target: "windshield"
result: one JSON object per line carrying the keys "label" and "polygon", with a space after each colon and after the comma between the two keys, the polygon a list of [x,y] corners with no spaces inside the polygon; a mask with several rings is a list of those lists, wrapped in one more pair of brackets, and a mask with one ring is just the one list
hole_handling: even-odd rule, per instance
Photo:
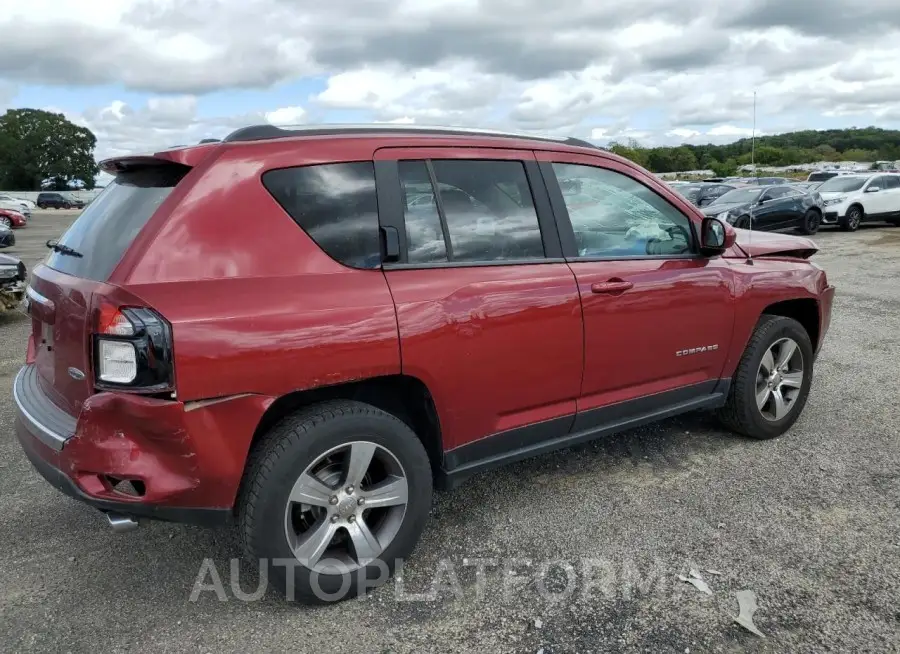
{"label": "windshield", "polygon": [[734,204],[742,204],[752,202],[759,196],[763,189],[757,188],[743,188],[741,189],[735,189],[724,194],[712,202],[711,205]]}
{"label": "windshield", "polygon": [[812,182],[820,182],[825,181],[834,177],[838,176],[838,174],[833,172],[819,172],[817,173],[811,173],[808,177],[807,181]]}
{"label": "windshield", "polygon": [[843,177],[835,177],[826,181],[820,186],[816,190],[821,193],[838,192],[844,193],[860,190],[867,179],[864,177],[851,177],[845,176]]}
{"label": "windshield", "polygon": [[689,184],[677,186],[675,190],[680,194],[689,200],[695,200],[699,195],[700,191],[702,187],[699,185]]}
{"label": "windshield", "polygon": [[189,169],[183,166],[173,164],[162,166],[154,166],[119,174],[87,207],[59,240],[58,244],[80,253],[81,257],[68,255],[58,251],[51,252],[47,260],[47,265],[55,270],[75,276],[98,281],[106,281],[128,247],[156,210],[172,191]]}

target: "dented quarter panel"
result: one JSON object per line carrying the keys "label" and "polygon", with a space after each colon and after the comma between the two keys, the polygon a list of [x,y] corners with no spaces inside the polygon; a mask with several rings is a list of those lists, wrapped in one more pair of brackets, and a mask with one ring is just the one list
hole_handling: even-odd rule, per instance
{"label": "dented quarter panel", "polygon": [[[250,444],[258,422],[275,398],[258,395],[247,395],[186,411],[184,403],[116,393],[100,393],[85,400],[76,432],[59,454],[58,467],[76,482],[84,492],[95,498],[185,507],[228,508],[234,503]],[[146,495],[141,498],[125,496],[103,484],[100,474],[146,482]]]}

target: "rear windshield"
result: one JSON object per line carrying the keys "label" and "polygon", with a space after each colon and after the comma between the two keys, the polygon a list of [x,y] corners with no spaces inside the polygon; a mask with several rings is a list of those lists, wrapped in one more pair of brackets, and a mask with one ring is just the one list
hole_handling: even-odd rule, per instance
{"label": "rear windshield", "polygon": [[172,163],[171,165],[153,166],[119,174],[113,182],[89,204],[77,219],[59,240],[59,244],[67,247],[82,255],[81,257],[52,251],[47,261],[48,266],[58,271],[75,276],[96,281],[106,281],[124,253],[153,214],[190,168]]}
{"label": "rear windshield", "polygon": [[811,173],[808,177],[807,181],[812,182],[822,182],[837,176],[839,174],[832,172],[818,172],[816,173]]}

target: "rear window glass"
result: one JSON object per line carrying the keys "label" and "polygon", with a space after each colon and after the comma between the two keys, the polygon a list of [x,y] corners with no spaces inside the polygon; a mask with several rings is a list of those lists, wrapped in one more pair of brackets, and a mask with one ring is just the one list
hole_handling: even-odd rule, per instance
{"label": "rear window glass", "polygon": [[281,169],[266,172],[262,178],[264,186],[302,229],[332,258],[347,266],[366,269],[381,267],[381,257],[374,166],[372,162],[349,163],[327,164]]}
{"label": "rear window glass", "polygon": [[59,244],[67,247],[82,255],[81,257],[51,251],[47,261],[48,266],[58,271],[82,278],[105,282],[132,242],[158,208],[188,171],[188,167],[172,164],[160,166],[153,166],[119,174],[113,182],[89,204],[77,219],[59,240]]}

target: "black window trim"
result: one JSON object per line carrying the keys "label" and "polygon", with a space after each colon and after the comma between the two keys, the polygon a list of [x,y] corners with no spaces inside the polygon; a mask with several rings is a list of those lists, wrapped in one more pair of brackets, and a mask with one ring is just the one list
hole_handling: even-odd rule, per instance
{"label": "black window trim", "polygon": [[640,255],[598,256],[582,257],[577,254],[578,250],[573,229],[567,208],[553,168],[553,161],[540,161],[539,166],[555,216],[564,259],[568,263],[615,261],[694,259],[709,258],[699,252],[697,230],[693,220],[660,193],[638,179],[621,171],[602,165],[602,161],[598,160],[596,165],[579,162],[564,161],[560,160],[554,163],[592,167],[620,174],[642,185],[657,195],[687,220],[691,231],[691,252],[683,254],[659,255]]}
{"label": "black window trim", "polygon": [[[385,270],[404,270],[554,264],[565,263],[559,231],[544,181],[537,161],[533,159],[499,158],[490,158],[474,155],[470,157],[450,156],[446,160],[471,161],[512,162],[522,164],[531,193],[545,254],[544,258],[510,259],[491,261],[449,261],[452,247],[449,241],[449,231],[437,187],[432,161],[446,158],[434,157],[416,159],[398,155],[398,159],[377,159],[375,163],[380,227],[395,227],[400,235],[401,254],[397,262],[384,262],[381,267]],[[420,263],[410,263],[408,257],[408,244],[406,236],[405,213],[398,164],[402,161],[424,161],[429,175],[448,254],[448,261]],[[447,148],[448,154],[459,155],[465,148]]]}

